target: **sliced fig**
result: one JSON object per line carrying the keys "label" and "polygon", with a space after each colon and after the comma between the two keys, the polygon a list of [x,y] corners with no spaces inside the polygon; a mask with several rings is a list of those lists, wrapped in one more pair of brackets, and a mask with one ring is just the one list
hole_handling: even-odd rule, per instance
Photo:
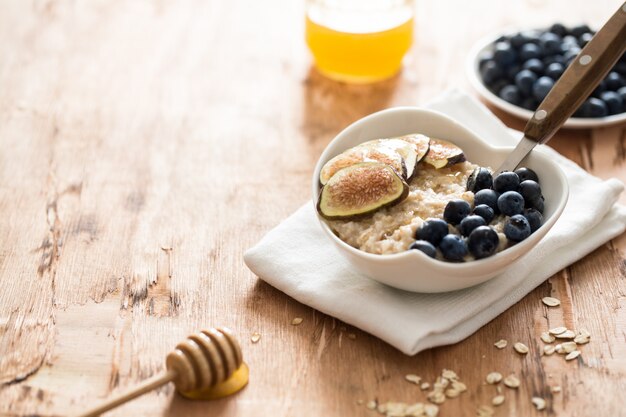
{"label": "sliced fig", "polygon": [[423,161],[438,169],[439,169],[453,165],[465,161],[466,159],[462,149],[450,142],[439,139],[431,138],[429,151]]}
{"label": "sliced fig", "polygon": [[[403,159],[404,168],[403,177],[408,180],[413,177],[418,161],[419,163],[418,156],[420,159],[425,155],[418,155],[418,147],[416,144],[409,141],[402,140],[402,138],[389,138],[387,139],[380,139],[366,142],[358,146],[365,146],[365,147],[377,149],[387,154],[388,153],[387,149],[398,153]],[[423,151],[420,148],[419,151]]]}
{"label": "sliced fig", "polygon": [[[416,165],[426,156],[429,150],[430,146],[430,138],[422,134],[410,134],[396,138],[413,144],[416,148]],[[409,167],[407,164],[407,172],[408,180],[412,179],[413,175],[415,174],[415,170],[409,174]]]}
{"label": "sliced fig", "polygon": [[363,162],[378,162],[386,164],[395,169],[397,173],[404,176],[405,172],[404,161],[402,155],[389,146],[376,146],[374,142],[383,141],[380,139],[373,141],[369,141],[347,150],[328,161],[322,168],[320,172],[320,184],[325,185],[335,173],[344,168]]}
{"label": "sliced fig", "polygon": [[407,184],[391,166],[377,162],[361,162],[337,171],[323,187],[318,200],[317,209],[321,216],[329,220],[354,220],[372,215],[379,209],[397,204],[406,198],[409,192],[409,188]]}

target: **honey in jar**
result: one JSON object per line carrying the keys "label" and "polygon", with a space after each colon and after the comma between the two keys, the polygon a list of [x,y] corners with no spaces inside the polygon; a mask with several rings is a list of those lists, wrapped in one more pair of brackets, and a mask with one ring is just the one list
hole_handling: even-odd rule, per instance
{"label": "honey in jar", "polygon": [[402,59],[412,43],[413,33],[413,2],[405,0],[311,0],[307,3],[306,26],[306,41],[313,55],[317,69],[323,74],[335,80],[356,83],[366,83],[378,81],[391,77],[397,73],[401,67]]}

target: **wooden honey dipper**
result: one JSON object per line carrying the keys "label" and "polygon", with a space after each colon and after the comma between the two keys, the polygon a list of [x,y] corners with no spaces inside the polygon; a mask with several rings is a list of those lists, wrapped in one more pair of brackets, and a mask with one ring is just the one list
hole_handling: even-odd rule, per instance
{"label": "wooden honey dipper", "polygon": [[[166,362],[166,370],[159,374],[144,381],[128,392],[121,394],[82,414],[77,417],[93,417],[118,406],[169,382],[173,382],[180,393],[185,396],[192,398],[216,398],[234,393],[247,384],[248,368],[243,362],[242,353],[238,342],[230,330],[226,328],[211,328],[189,336],[167,355]],[[228,382],[237,373],[238,381],[216,395],[203,396],[202,392]]]}

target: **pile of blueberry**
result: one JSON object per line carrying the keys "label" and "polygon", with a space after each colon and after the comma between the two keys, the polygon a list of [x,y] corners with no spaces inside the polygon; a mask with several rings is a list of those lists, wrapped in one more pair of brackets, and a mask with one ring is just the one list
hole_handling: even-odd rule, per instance
{"label": "pile of blueberry", "polygon": [[[500,243],[498,232],[489,224],[499,215],[505,216],[503,232],[510,244],[514,244],[525,239],[540,227],[543,220],[544,200],[536,173],[528,168],[521,168],[513,172],[503,172],[494,178],[488,169],[479,167],[468,177],[467,188],[474,193],[474,206],[473,210],[467,201],[459,199],[451,200],[444,209],[443,219],[428,219],[416,233],[416,241],[408,248],[420,250],[435,259],[438,247],[445,260],[457,262],[463,261],[468,253],[478,260],[495,254]],[[449,225],[453,225],[460,234],[449,233]]]}
{"label": "pile of blueberry", "polygon": [[[482,80],[489,90],[509,103],[534,111],[545,97],[566,68],[595,34],[586,24],[570,28],[558,23],[553,25],[546,31],[528,31],[500,37],[495,43],[492,51],[480,56],[479,69]],[[612,70],[574,114],[574,117],[595,118],[626,112],[626,54],[624,54]]]}

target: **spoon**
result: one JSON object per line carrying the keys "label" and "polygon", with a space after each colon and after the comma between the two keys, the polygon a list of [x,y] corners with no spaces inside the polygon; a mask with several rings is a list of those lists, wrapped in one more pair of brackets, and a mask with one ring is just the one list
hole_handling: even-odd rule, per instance
{"label": "spoon", "polygon": [[538,144],[543,144],[549,141],[554,134],[587,98],[626,50],[626,3],[623,3],[617,11],[586,45],[568,67],[538,107],[525,127],[524,136],[513,151],[508,156],[496,172],[495,176],[504,171],[513,171],[527,154]]}

